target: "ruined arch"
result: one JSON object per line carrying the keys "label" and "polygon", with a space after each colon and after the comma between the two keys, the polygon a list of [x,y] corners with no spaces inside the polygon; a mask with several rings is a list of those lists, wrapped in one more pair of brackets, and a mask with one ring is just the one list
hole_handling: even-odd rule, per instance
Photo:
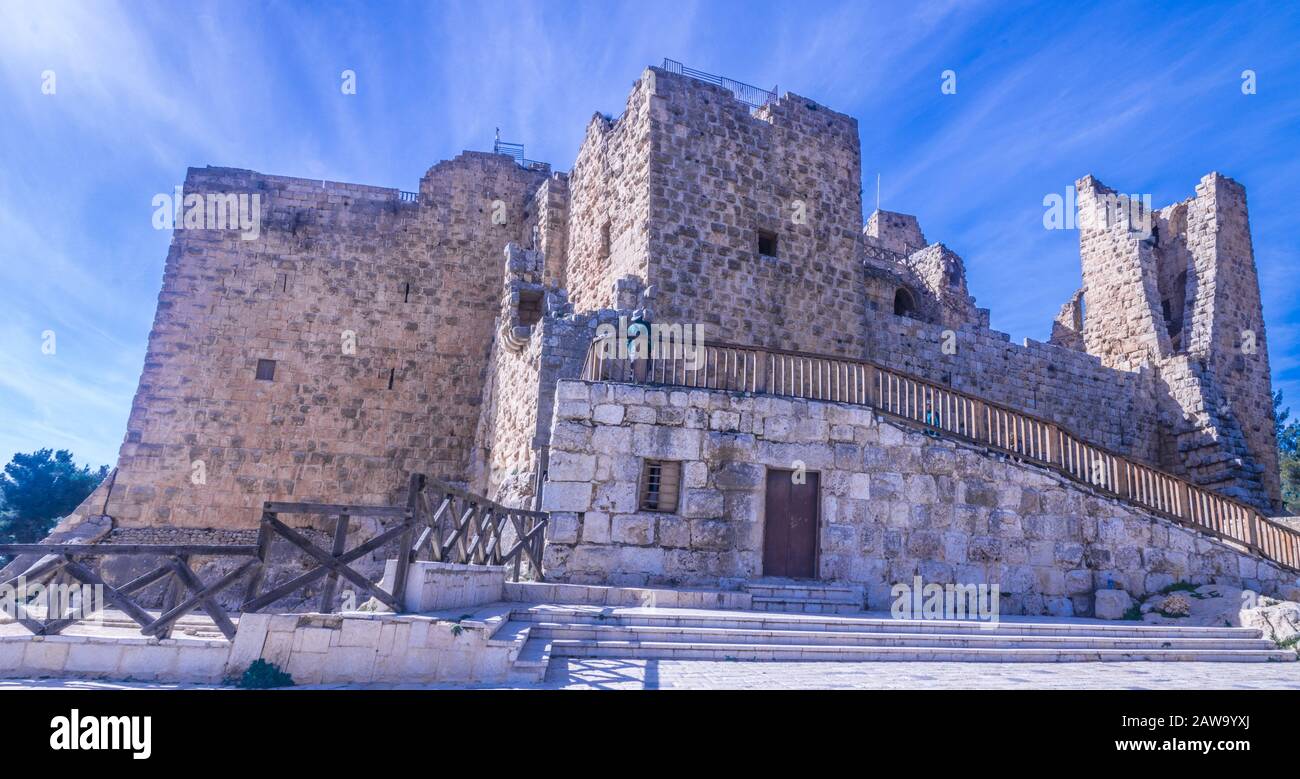
{"label": "ruined arch", "polygon": [[900,287],[896,289],[894,297],[894,315],[901,316],[912,318],[917,318],[917,305],[914,297],[906,288]]}

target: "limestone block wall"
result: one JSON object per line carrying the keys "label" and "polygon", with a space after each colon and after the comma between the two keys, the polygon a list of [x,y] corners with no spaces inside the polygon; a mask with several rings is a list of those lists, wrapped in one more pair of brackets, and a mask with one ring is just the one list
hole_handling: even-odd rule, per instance
{"label": "limestone block wall", "polygon": [[1157,279],[1157,260],[1149,243],[1131,229],[1133,225],[1126,217],[1130,201],[1104,185],[1090,175],[1076,182],[1081,223],[1079,233],[1084,287],[1086,291],[1086,314],[1084,336],[1088,352],[1099,356],[1105,365],[1125,370],[1134,370],[1171,352],[1169,333],[1163,322]]}
{"label": "limestone block wall", "polygon": [[538,414],[535,400],[538,395],[542,344],[540,339],[532,338],[520,352],[494,346],[491,363],[484,389],[484,403],[479,423],[478,450],[472,469],[471,489],[503,504],[524,507],[534,491],[533,482],[537,459],[534,441],[536,435]]}
{"label": "limestone block wall", "polygon": [[1175,444],[1167,448],[1162,465],[1267,511],[1278,506],[1280,494],[1268,356],[1243,186],[1213,172],[1197,183],[1195,196],[1150,214],[1150,231],[1134,228],[1132,200],[1116,193],[1089,175],[1077,183],[1081,216],[1091,216],[1079,229],[1085,293],[1082,337],[1088,352],[1099,356],[1105,365],[1131,371],[1145,364],[1153,366],[1167,391],[1161,397],[1162,413]]}
{"label": "limestone block wall", "polygon": [[[1169,521],[1135,510],[1049,472],[1013,463],[966,445],[929,436],[881,419],[865,407],[698,390],[666,390],[619,384],[564,381],[559,382],[544,505],[553,512],[546,553],[548,576],[562,581],[622,584],[726,584],[762,574],[766,469],[804,467],[821,475],[818,570],[822,579],[862,584],[872,608],[888,608],[891,585],[920,576],[933,583],[996,583],[1001,587],[1003,613],[1088,615],[1094,590],[1117,585],[1140,597],[1178,581],[1228,583],[1270,594],[1293,575]],[[681,461],[684,482],[678,513],[638,512],[637,488],[642,457]]]}
{"label": "limestone block wall", "polygon": [[520,650],[519,642],[492,639],[502,621],[454,620],[417,615],[367,614],[353,612],[346,614],[252,614],[241,617],[238,633],[228,652],[226,675],[235,677],[257,659],[262,658],[288,672],[296,684],[367,683],[384,684],[447,682],[506,682]]}
{"label": "limestone block wall", "polygon": [[568,173],[553,173],[534,193],[524,218],[535,223],[535,238],[531,243],[531,249],[541,252],[546,261],[541,280],[544,285],[551,287],[564,287],[565,262],[567,250],[569,193]]}
{"label": "limestone block wall", "polygon": [[[261,196],[262,226],[257,240],[243,240],[237,231],[205,229],[175,231],[143,371],[120,454],[117,478],[106,512],[124,526],[254,527],[262,500],[288,499],[384,504],[398,500],[411,470],[453,480],[465,479],[501,286],[501,251],[507,241],[520,242],[532,233],[527,204],[547,173],[522,169],[505,156],[468,153],[434,166],[421,182],[420,203],[404,202],[395,190],[272,176],[226,168],[190,169],[185,191],[255,193]],[[258,360],[275,360],[274,380],[257,380]],[[505,204],[505,224],[493,222],[495,200]]]}
{"label": "limestone block wall", "polygon": [[598,114],[592,117],[569,178],[569,220],[564,282],[576,311],[583,312],[616,306],[614,282],[630,274],[645,279],[649,260],[650,184],[651,148],[650,131],[651,95],[655,87],[647,74],[637,81],[629,95],[625,112],[616,119]]}
{"label": "limestone block wall", "polygon": [[[1026,339],[1022,345],[1012,343],[1006,334],[978,326],[955,329],[951,338],[944,334],[950,328],[880,312],[867,334],[869,341],[867,357],[873,361],[1051,420],[1095,444],[1158,466],[1161,462],[1161,418],[1157,400],[1157,385],[1150,370],[1124,371],[1104,367],[1099,358],[1083,352]],[[954,347],[950,353],[943,348],[946,342]]]}
{"label": "limestone block wall", "polygon": [[[725,89],[651,67],[641,80],[650,84],[648,121],[650,206],[647,285],[653,285],[655,314],[663,322],[704,323],[711,338],[785,348],[844,354],[859,354],[865,321],[862,269],[855,253],[862,222],[859,143],[856,120],[792,93],[754,112]],[[775,237],[775,257],[759,254],[760,230]]]}
{"label": "limestone block wall", "polygon": [[453,619],[407,614],[351,612],[345,614],[259,613],[241,615],[234,642],[220,638],[198,638],[181,634],[162,640],[100,629],[91,633],[78,625],[59,635],[36,637],[21,630],[0,630],[0,677],[56,677],[215,684],[236,680],[259,658],[291,674],[295,685],[352,683],[425,684],[440,682],[501,683],[513,678],[536,680],[537,669],[518,671],[513,667],[523,641],[493,637],[506,621],[504,614],[479,612],[476,619]]}
{"label": "limestone block wall", "polygon": [[1239,431],[1241,442],[1230,447],[1248,473],[1238,475],[1239,486],[1259,504],[1280,508],[1280,488],[1267,340],[1249,225],[1245,191],[1239,183],[1213,172],[1199,182],[1189,208],[1186,240],[1195,270],[1185,296],[1193,299],[1186,349],[1189,355],[1204,363],[1208,382],[1222,397],[1220,416],[1232,418],[1218,438]]}
{"label": "limestone block wall", "polygon": [[579,377],[591,342],[601,322],[617,321],[619,312],[610,308],[588,314],[573,314],[566,311],[551,312],[538,322],[526,344],[515,350],[496,344],[493,350],[493,361],[484,391],[484,402],[478,437],[480,444],[472,481],[473,489],[503,505],[532,508],[537,470],[546,468],[543,459],[551,432],[550,410],[554,407],[555,388],[559,380]]}

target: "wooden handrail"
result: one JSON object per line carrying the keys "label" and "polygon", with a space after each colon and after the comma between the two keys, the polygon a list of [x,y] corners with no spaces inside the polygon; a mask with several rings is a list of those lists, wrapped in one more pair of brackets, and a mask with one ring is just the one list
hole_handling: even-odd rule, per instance
{"label": "wooden handrail", "polygon": [[582,379],[754,393],[869,406],[893,418],[1034,462],[1117,498],[1242,547],[1292,571],[1300,571],[1300,532],[1270,520],[1251,506],[1145,464],[1090,443],[1052,421],[862,359],[715,342],[694,345],[693,360],[679,344],[657,344],[672,347],[666,355],[653,353],[647,358],[607,357],[603,338],[590,343]]}

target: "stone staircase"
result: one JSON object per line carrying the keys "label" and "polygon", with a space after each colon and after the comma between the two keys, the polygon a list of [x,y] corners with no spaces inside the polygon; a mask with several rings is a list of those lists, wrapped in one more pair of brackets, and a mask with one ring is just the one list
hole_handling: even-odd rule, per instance
{"label": "stone staircase", "polygon": [[[512,611],[493,639],[521,647],[513,672],[521,679],[541,679],[551,658],[604,658],[759,661],[892,661],[1043,662],[1151,661],[1281,662],[1297,660],[1295,651],[1279,649],[1254,628],[1156,626],[1136,623],[1004,621],[992,626],[971,621],[902,620],[864,614],[850,616],[591,606],[521,605]],[[780,592],[778,603],[790,603],[792,593]],[[809,596],[806,601],[828,600]]]}
{"label": "stone staircase", "polygon": [[850,585],[830,585],[812,581],[784,580],[759,580],[743,586],[743,590],[752,596],[752,610],[773,612],[827,614],[849,614],[863,611],[864,594],[861,588]]}

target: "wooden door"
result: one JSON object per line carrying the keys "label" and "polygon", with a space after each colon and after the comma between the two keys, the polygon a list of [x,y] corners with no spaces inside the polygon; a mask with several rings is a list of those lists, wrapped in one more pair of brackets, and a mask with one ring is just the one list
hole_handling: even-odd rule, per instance
{"label": "wooden door", "polygon": [[805,473],[802,484],[794,482],[794,472],[789,470],[768,469],[766,488],[763,575],[796,578],[816,578],[819,490],[819,473]]}

